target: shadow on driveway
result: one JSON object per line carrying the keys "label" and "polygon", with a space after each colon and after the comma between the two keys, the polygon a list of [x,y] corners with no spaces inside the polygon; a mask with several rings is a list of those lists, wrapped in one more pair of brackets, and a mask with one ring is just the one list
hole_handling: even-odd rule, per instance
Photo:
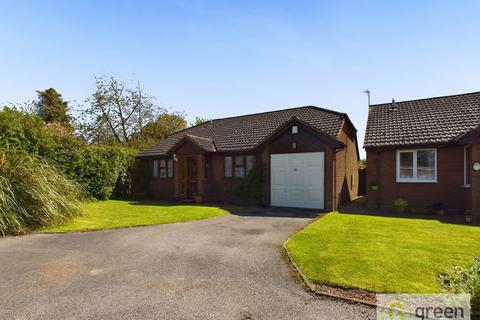
{"label": "shadow on driveway", "polygon": [[247,210],[240,210],[236,212],[232,212],[233,215],[252,217],[256,216],[263,217],[273,217],[296,218],[308,218],[312,219],[317,217],[323,213],[316,210],[300,209],[290,208],[254,208]]}

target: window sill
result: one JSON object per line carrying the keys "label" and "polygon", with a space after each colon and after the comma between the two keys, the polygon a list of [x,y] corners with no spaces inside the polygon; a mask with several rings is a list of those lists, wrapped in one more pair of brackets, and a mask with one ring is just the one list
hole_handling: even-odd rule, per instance
{"label": "window sill", "polygon": [[437,180],[431,181],[413,180],[396,180],[396,183],[409,184],[435,184],[439,182]]}

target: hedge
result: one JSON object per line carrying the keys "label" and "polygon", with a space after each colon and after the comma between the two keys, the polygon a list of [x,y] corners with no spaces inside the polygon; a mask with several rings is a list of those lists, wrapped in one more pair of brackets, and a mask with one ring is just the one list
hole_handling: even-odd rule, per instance
{"label": "hedge", "polygon": [[0,151],[14,154],[40,156],[56,167],[71,180],[77,183],[87,198],[95,198],[101,200],[112,197],[124,197],[130,194],[130,183],[129,168],[133,165],[136,154],[136,150],[119,146],[89,145],[73,135],[69,130],[58,125],[47,125],[38,116],[10,109],[5,107],[0,113]]}

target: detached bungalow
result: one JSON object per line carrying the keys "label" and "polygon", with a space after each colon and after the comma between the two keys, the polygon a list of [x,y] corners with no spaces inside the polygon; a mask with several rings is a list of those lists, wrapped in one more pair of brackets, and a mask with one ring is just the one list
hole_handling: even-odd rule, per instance
{"label": "detached bungalow", "polygon": [[228,203],[238,201],[236,191],[255,165],[260,172],[260,179],[264,205],[332,210],[356,197],[358,188],[358,164],[359,158],[356,134],[356,130],[346,114],[312,106],[306,106],[297,108],[212,120],[203,124],[175,133],[139,154],[140,164],[147,168],[144,184],[150,197],[158,199],[190,199],[199,202]]}
{"label": "detached bungalow", "polygon": [[394,200],[398,198],[406,200],[410,208],[419,210],[430,209],[435,205],[445,208],[447,212],[459,214],[472,211],[478,222],[480,218],[480,92],[465,94],[382,104],[370,106],[364,146],[367,152],[367,207],[392,210]]}

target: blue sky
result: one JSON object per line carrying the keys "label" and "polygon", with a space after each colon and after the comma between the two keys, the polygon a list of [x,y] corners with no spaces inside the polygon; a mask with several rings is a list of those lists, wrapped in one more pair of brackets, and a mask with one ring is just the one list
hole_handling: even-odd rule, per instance
{"label": "blue sky", "polygon": [[94,76],[109,75],[127,81],[140,81],[145,91],[156,97],[158,104],[185,112],[191,122],[195,116],[214,118],[313,104],[348,113],[358,130],[358,138],[362,144],[368,108],[364,89],[372,90],[372,103],[454,94],[480,90],[480,1],[256,1],[38,1],[2,0],[0,6],[0,103],[19,102],[34,99],[36,90],[54,87],[75,106],[93,92]]}

